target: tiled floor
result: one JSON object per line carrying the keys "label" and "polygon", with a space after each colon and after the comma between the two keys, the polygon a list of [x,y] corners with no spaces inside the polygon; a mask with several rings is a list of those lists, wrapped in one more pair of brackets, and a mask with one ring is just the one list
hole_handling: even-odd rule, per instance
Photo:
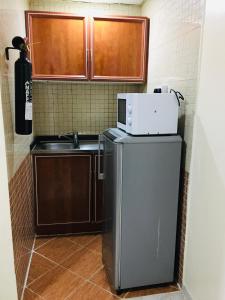
{"label": "tiled floor", "polygon": [[161,288],[154,288],[123,293],[119,298],[111,289],[107,281],[101,258],[101,246],[102,242],[101,235],[87,235],[85,236],[75,236],[48,238],[40,238],[36,240],[29,274],[23,300],[110,300],[114,300],[124,298],[129,298],[176,291],[178,290],[176,286],[172,285]]}

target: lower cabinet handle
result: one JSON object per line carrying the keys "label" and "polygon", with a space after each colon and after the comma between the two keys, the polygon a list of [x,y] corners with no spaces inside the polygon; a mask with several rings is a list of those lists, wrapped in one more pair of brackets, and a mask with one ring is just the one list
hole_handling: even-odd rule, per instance
{"label": "lower cabinet handle", "polygon": [[98,178],[99,180],[103,180],[104,178],[104,173],[101,173],[101,146],[102,136],[103,135],[99,134],[98,143]]}

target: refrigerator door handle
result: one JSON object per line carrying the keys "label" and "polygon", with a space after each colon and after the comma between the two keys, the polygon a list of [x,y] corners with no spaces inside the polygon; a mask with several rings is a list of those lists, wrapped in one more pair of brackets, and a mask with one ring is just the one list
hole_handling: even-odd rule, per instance
{"label": "refrigerator door handle", "polygon": [[104,175],[103,171],[101,174],[101,143],[103,140],[103,135],[99,134],[98,139],[98,178],[99,180],[103,180],[104,179]]}

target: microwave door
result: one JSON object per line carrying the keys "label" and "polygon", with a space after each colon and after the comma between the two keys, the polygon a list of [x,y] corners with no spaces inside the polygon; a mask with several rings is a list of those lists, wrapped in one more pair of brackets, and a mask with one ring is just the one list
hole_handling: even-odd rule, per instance
{"label": "microwave door", "polygon": [[126,99],[118,98],[117,101],[117,127],[122,129],[126,131]]}

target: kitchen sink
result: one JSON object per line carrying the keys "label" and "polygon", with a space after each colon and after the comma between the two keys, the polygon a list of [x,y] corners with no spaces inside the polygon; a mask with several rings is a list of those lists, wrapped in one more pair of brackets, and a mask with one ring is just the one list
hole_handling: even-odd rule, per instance
{"label": "kitchen sink", "polygon": [[70,152],[89,151],[97,151],[98,149],[98,141],[96,140],[80,140],[79,142],[79,146],[75,148],[73,142],[67,141],[60,141],[54,140],[50,141],[46,140],[47,141],[38,141],[33,148],[32,151],[39,152],[37,151],[46,152]]}
{"label": "kitchen sink", "polygon": [[37,146],[38,149],[43,150],[69,150],[74,149],[74,146],[72,142],[40,142]]}

